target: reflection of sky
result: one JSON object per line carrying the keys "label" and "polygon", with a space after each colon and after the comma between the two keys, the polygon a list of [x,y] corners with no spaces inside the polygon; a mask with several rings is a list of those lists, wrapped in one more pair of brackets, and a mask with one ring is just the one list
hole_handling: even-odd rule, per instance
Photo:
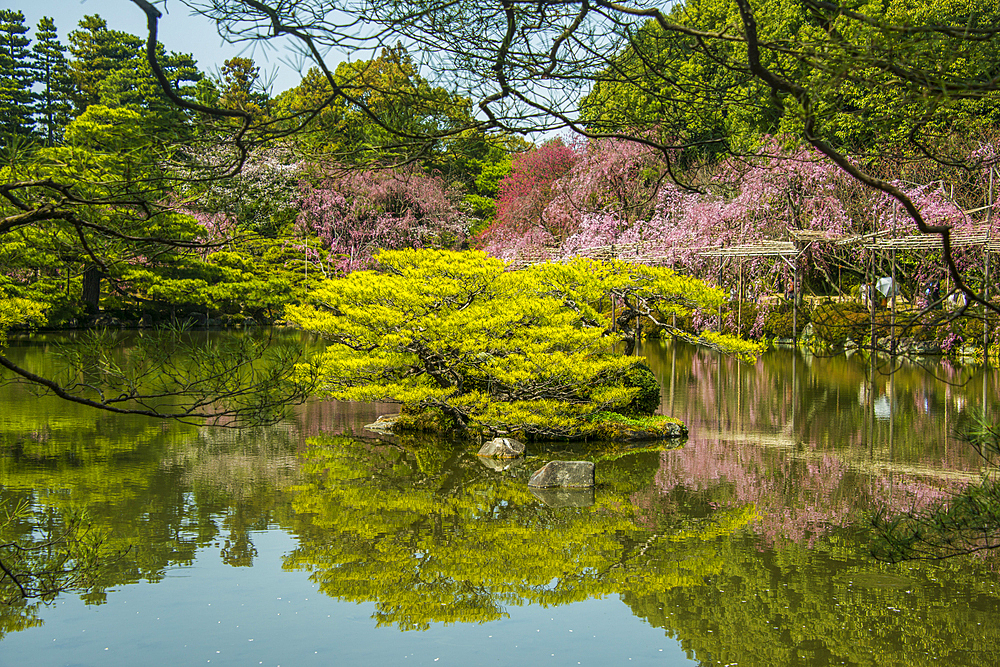
{"label": "reflection of sky", "polygon": [[876,418],[881,421],[887,421],[890,419],[891,411],[890,401],[886,395],[882,395],[874,401],[873,407],[873,411]]}
{"label": "reflection of sky", "polygon": [[200,551],[192,564],[171,569],[158,585],[127,585],[109,596],[107,604],[94,607],[68,596],[59,605],[41,608],[44,627],[4,636],[2,665],[46,665],[79,664],[245,665],[357,666],[420,664],[424,665],[531,664],[573,665],[580,664],[676,666],[693,664],[677,639],[665,637],[663,631],[637,619],[617,595],[579,602],[554,609],[537,605],[507,606],[509,617],[486,624],[435,624],[422,632],[397,632],[378,628],[372,617],[374,604],[340,600],[321,594],[307,571],[283,568],[283,557],[297,545],[294,536],[274,527],[252,533],[260,555],[253,567],[234,568],[224,565],[209,548]]}

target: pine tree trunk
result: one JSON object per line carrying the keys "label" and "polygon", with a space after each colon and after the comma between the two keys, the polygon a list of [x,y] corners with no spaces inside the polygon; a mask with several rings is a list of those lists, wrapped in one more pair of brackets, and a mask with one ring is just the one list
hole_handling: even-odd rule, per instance
{"label": "pine tree trunk", "polygon": [[83,276],[83,282],[81,300],[86,307],[89,313],[95,315],[99,312],[99,305],[102,274],[100,270],[97,266],[91,265],[85,269]]}

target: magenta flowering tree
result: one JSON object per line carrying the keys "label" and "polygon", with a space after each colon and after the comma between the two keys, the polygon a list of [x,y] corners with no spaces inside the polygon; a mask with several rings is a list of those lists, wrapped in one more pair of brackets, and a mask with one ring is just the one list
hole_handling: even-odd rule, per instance
{"label": "magenta flowering tree", "polygon": [[[487,249],[506,258],[527,254],[561,257],[591,253],[614,246],[638,259],[666,264],[703,278],[718,279],[717,267],[702,256],[703,249],[789,238],[789,229],[814,231],[831,238],[845,234],[853,224],[844,202],[851,199],[842,195],[857,188],[846,175],[807,150],[783,151],[772,141],[753,158],[727,161],[708,171],[699,190],[683,188],[667,177],[668,165],[661,153],[636,142],[608,139],[573,146],[572,166],[546,187],[533,187],[515,172],[502,186],[504,221],[515,233],[503,235],[493,229]],[[750,273],[774,270],[775,261],[755,262],[744,269]],[[512,212],[524,212],[513,226]],[[531,244],[544,243],[547,253]]]}
{"label": "magenta flowering tree", "polygon": [[497,203],[497,221],[480,235],[479,241],[486,251],[505,259],[513,259],[524,254],[537,254],[547,247],[558,246],[569,231],[568,220],[548,210],[555,195],[554,186],[574,165],[578,156],[573,148],[556,138],[533,150],[518,156],[512,162],[511,172],[500,182]]}
{"label": "magenta flowering tree", "polygon": [[320,269],[346,272],[365,267],[377,250],[410,247],[452,248],[464,243],[471,222],[459,207],[457,195],[450,191],[442,179],[424,174],[416,167],[399,170],[355,170],[327,166],[317,168],[318,177],[300,182],[298,224],[304,233],[317,236],[326,254]]}

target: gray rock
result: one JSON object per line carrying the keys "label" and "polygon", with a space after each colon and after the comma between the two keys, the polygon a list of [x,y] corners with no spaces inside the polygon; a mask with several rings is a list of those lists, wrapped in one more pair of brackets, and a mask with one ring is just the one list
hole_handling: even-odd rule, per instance
{"label": "gray rock", "polygon": [[919,354],[936,355],[941,354],[940,342],[932,340],[930,341],[914,341],[913,346],[913,350]]}
{"label": "gray rock", "polygon": [[594,475],[595,468],[594,463],[587,461],[552,461],[533,473],[527,486],[537,488],[568,487],[585,488],[594,486]]}
{"label": "gray rock", "polygon": [[364,428],[370,430],[381,433],[392,433],[392,428],[402,415],[398,414],[391,414],[389,415],[380,415],[373,423],[365,425]]}
{"label": "gray rock", "polygon": [[101,328],[121,328],[123,323],[117,318],[106,315],[101,315],[94,320],[94,326]]}
{"label": "gray rock", "polygon": [[928,341],[923,341],[912,339],[901,339],[898,343],[897,351],[903,353],[921,355],[936,355],[941,353],[940,342],[932,340]]}
{"label": "gray rock", "polygon": [[516,439],[508,438],[496,438],[485,443],[478,452],[478,456],[483,457],[499,459],[507,459],[516,458],[524,454],[525,449],[525,445]]}
{"label": "gray rock", "polygon": [[556,508],[561,507],[591,507],[594,503],[594,488],[574,488],[570,489],[560,488],[530,488],[531,493],[539,500],[547,506]]}

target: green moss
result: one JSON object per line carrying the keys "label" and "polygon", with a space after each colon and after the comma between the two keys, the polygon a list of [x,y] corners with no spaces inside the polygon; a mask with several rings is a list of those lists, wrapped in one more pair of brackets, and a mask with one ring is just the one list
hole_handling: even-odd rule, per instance
{"label": "green moss", "polygon": [[817,307],[812,315],[813,330],[816,338],[825,343],[830,344],[842,343],[849,338],[857,341],[864,337],[866,333],[870,333],[871,314],[861,303],[826,303]]}
{"label": "green moss", "polygon": [[596,413],[590,417],[582,435],[593,439],[615,441],[630,440],[654,440],[683,437],[687,435],[687,430],[682,421],[672,417],[662,416],[629,417],[617,413],[605,412]]}
{"label": "green moss", "polygon": [[[594,440],[618,442],[646,441],[683,438],[687,435],[687,429],[681,420],[671,417],[657,415],[632,417],[613,412],[599,412],[591,415],[573,437],[558,439],[563,441],[568,440]],[[394,422],[390,430],[400,434],[425,432],[436,433],[456,433],[454,421],[447,417],[440,409],[432,408],[417,410],[404,407],[400,416]],[[469,438],[487,437],[491,434],[472,429],[462,434]],[[520,433],[507,433],[508,436],[524,440],[524,435]]]}
{"label": "green moss", "polygon": [[453,431],[455,427],[454,420],[446,416],[440,408],[424,408],[416,409],[404,406],[392,427],[392,432],[425,432],[444,433]]}

